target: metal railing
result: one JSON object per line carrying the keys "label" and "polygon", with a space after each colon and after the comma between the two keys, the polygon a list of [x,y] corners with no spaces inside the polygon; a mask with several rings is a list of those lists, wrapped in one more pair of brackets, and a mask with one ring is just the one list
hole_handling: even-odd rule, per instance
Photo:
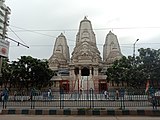
{"label": "metal railing", "polygon": [[[121,109],[130,108],[152,108],[152,102],[151,97],[144,93],[139,94],[132,92],[127,92],[119,93],[117,97],[116,93],[114,91],[110,91],[107,96],[107,97],[102,93],[94,93],[94,91],[93,89],[89,89],[89,91],[75,91],[68,93],[64,93],[66,92],[62,90],[58,91],[52,91],[52,94],[50,94],[46,91],[47,92],[41,92],[35,93],[31,96],[27,95],[9,96],[9,98],[6,104],[8,108],[14,108],[19,107],[35,109],[36,108],[58,108],[62,109],[67,108],[117,108]],[[1,101],[1,105],[2,107],[5,103],[2,99]],[[158,105],[158,101],[157,104],[155,105]]]}

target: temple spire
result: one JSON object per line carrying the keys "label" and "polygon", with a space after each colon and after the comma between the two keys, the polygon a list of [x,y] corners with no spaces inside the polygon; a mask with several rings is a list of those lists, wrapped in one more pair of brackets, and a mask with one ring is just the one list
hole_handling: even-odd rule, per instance
{"label": "temple spire", "polygon": [[118,40],[116,35],[110,31],[109,32],[106,37],[105,43],[103,47],[103,61],[106,63],[110,64],[114,62],[116,60],[122,57],[124,55],[122,55]]}
{"label": "temple spire", "polygon": [[86,16],[85,16],[83,20],[80,23],[79,30],[76,37],[76,45],[72,54],[71,62],[78,61],[82,63],[81,61],[85,61],[84,65],[85,64],[96,64],[101,63],[101,58],[100,53],[96,45],[96,39],[95,35],[93,31],[91,22],[88,20]]}
{"label": "temple spire", "polygon": [[64,35],[63,34],[62,32],[57,38],[54,45],[54,48],[52,56],[49,58],[49,65],[51,69],[55,70],[59,69],[58,67],[62,68],[61,67],[61,66],[65,67],[64,66],[68,67],[67,65],[69,62],[70,61],[69,48],[67,44],[67,41]]}

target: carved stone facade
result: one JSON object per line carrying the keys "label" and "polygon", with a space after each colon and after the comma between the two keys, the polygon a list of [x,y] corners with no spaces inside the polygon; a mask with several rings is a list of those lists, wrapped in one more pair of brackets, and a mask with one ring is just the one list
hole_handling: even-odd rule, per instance
{"label": "carved stone facade", "polygon": [[49,62],[49,66],[52,70],[56,71],[54,70],[59,70],[59,68],[65,68],[69,67],[68,64],[69,66],[70,57],[69,52],[69,48],[67,44],[67,41],[64,35],[61,33],[56,40],[54,46],[53,54],[52,55],[49,59],[48,62]]}
{"label": "carved stone facade", "polygon": [[118,40],[116,35],[114,34],[110,31],[107,35],[106,38],[105,43],[103,47],[103,61],[104,65],[106,68],[110,66],[114,61],[119,59],[123,56],[121,52]]}
{"label": "carved stone facade", "polygon": [[[99,51],[96,45],[96,39],[94,31],[93,31],[91,22],[85,17],[80,23],[79,30],[76,36],[76,44],[72,53],[71,59],[70,60],[69,54],[69,50],[65,36],[62,33],[56,40],[52,56],[49,59],[49,65],[52,70],[57,71],[57,76],[53,76],[53,78],[52,79],[56,86],[58,81],[59,85],[54,87],[63,87],[63,89],[67,92],[85,90],[83,91],[88,91],[88,89],[93,89],[98,92],[108,89],[108,87],[106,81],[106,77],[107,77],[102,71],[108,69],[106,68],[114,62],[112,61],[114,61],[122,57],[121,51],[120,48],[118,41],[117,36],[115,35],[110,31],[107,35],[104,46],[103,47],[103,61],[102,59]],[[67,70],[69,74],[65,74]]]}

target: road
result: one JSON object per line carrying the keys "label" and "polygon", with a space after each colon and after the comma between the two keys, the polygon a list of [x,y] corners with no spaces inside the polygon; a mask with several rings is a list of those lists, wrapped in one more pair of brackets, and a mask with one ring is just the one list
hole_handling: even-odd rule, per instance
{"label": "road", "polygon": [[57,116],[53,116],[49,115],[51,116],[44,115],[46,116],[42,115],[44,116],[40,115],[0,115],[0,119],[3,120],[45,120],[43,119],[50,120],[159,120],[160,118],[158,117],[144,117],[128,116],[107,116],[109,117],[103,116],[61,116],[55,115]]}

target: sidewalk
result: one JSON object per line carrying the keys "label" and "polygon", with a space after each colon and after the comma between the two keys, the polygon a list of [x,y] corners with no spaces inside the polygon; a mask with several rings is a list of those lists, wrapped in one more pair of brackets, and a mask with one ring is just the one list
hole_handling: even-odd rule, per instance
{"label": "sidewalk", "polygon": [[158,117],[150,117],[146,116],[148,117],[144,116],[142,117],[140,116],[106,116],[108,117],[104,116],[57,116],[59,115],[55,116],[47,116],[49,115],[42,116],[36,115],[38,116],[26,115],[1,115],[0,118],[3,120],[46,120],[44,119],[49,120],[159,120],[160,118]]}
{"label": "sidewalk", "polygon": [[160,110],[144,109],[123,109],[125,110],[117,109],[97,109],[99,108],[91,109],[87,108],[73,109],[47,109],[41,108],[33,109],[25,108],[27,109],[19,108],[9,108],[11,109],[6,109],[2,110],[1,115],[32,115],[74,115],[91,116],[160,116]]}

